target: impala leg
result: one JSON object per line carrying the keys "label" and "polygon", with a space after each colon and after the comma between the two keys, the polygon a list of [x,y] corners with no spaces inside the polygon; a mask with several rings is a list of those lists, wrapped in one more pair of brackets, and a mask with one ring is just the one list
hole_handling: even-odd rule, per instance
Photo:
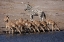
{"label": "impala leg", "polygon": [[7,30],[8,32],[8,27],[6,25],[6,34],[8,33]]}
{"label": "impala leg", "polygon": [[11,32],[11,28],[8,28],[9,32],[10,35]]}
{"label": "impala leg", "polygon": [[50,30],[50,29],[47,25],[46,27],[48,30],[49,32]]}
{"label": "impala leg", "polygon": [[36,30],[33,26],[32,29],[35,34],[36,32]]}
{"label": "impala leg", "polygon": [[52,32],[53,30],[53,24],[52,26]]}
{"label": "impala leg", "polygon": [[35,27],[35,29],[39,32],[40,32],[38,28],[39,27]]}
{"label": "impala leg", "polygon": [[21,32],[16,26],[16,30],[21,34]]}
{"label": "impala leg", "polygon": [[32,28],[34,32],[35,33],[36,33],[35,26],[32,26]]}
{"label": "impala leg", "polygon": [[59,30],[61,29],[57,28],[58,31],[61,31]]}
{"label": "impala leg", "polygon": [[44,32],[46,31],[40,26],[40,27],[43,31]]}
{"label": "impala leg", "polygon": [[21,26],[21,28],[21,33],[23,30]]}
{"label": "impala leg", "polygon": [[60,31],[60,28],[56,25],[57,26],[57,30]]}
{"label": "impala leg", "polygon": [[34,28],[32,28],[34,32],[36,32]]}
{"label": "impala leg", "polygon": [[12,31],[12,35],[14,32],[14,31],[11,27]]}

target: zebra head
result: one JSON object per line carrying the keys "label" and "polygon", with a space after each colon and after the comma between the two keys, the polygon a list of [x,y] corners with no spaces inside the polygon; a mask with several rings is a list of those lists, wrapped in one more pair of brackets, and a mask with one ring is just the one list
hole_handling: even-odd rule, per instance
{"label": "zebra head", "polygon": [[32,8],[32,7],[29,3],[25,5],[27,6],[26,7],[25,12],[27,10],[31,10]]}

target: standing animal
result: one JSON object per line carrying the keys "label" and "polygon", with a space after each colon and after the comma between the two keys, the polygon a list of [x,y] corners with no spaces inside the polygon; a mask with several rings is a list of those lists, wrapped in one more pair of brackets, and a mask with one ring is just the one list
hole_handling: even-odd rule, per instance
{"label": "standing animal", "polygon": [[45,17],[46,20],[46,16],[44,12],[38,9],[36,9],[34,10],[32,6],[28,3],[28,4],[22,2],[22,4],[25,4],[27,6],[24,10],[29,12],[30,14],[30,20],[33,21],[33,16],[39,16],[40,20],[43,21]]}
{"label": "standing animal", "polygon": [[21,31],[20,31],[18,27],[17,29],[17,26],[15,22],[11,20],[9,20],[9,16],[5,16],[4,19],[4,20],[6,23],[6,29],[10,30],[9,31],[9,35],[10,34],[12,29],[12,35],[14,33],[14,29],[16,29],[21,35]]}
{"label": "standing animal", "polygon": [[52,32],[56,25],[57,27],[56,29],[60,31],[60,30],[56,23],[57,22],[55,22],[52,20],[49,19],[47,20],[46,21],[48,25],[52,25]]}

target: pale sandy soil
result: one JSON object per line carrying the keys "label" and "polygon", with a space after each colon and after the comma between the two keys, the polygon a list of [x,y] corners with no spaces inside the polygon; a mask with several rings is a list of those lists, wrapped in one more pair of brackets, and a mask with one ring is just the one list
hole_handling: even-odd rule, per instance
{"label": "pale sandy soil", "polygon": [[[20,3],[22,2],[26,3],[29,2],[31,3],[29,4],[33,6],[31,7],[38,7],[38,9],[40,9],[45,12],[45,13],[47,17],[47,19],[51,19],[55,21],[56,23],[57,21],[57,25],[61,28],[59,29],[64,29],[64,1],[60,0],[0,0],[0,26],[1,30],[3,29],[1,27],[5,27],[5,21],[4,23],[3,19],[5,15],[9,15],[10,19],[12,20],[21,18],[25,18],[29,19],[29,13],[24,11],[25,7],[25,5],[23,4]],[[34,19],[39,20],[38,16],[37,16],[35,17],[34,18]]]}

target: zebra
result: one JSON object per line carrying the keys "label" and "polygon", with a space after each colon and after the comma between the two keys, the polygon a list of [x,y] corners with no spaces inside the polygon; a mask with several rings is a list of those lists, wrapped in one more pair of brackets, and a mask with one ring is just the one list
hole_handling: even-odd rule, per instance
{"label": "zebra", "polygon": [[24,10],[30,12],[30,20],[33,21],[33,17],[35,16],[39,16],[41,22],[42,21],[43,21],[45,17],[46,20],[46,16],[44,12],[38,9],[35,9],[34,11],[33,7],[29,4],[29,1],[28,4],[23,3],[27,6],[26,7]]}

